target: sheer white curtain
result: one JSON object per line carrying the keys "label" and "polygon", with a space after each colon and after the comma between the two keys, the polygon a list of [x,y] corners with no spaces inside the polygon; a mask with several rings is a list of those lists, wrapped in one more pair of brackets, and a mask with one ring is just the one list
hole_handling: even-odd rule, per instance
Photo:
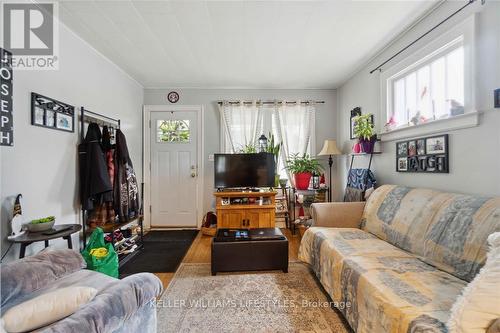
{"label": "sheer white curtain", "polygon": [[[308,154],[312,154],[311,138],[313,135],[315,111],[315,106],[313,101],[306,104],[301,104],[299,100],[294,104],[288,104],[284,102],[280,103],[275,103],[273,118],[273,132],[277,138],[278,143],[280,140],[283,144],[281,151],[281,161],[279,164],[279,171],[283,170],[287,159],[292,155],[298,153],[299,155]],[[294,180],[290,173],[286,171],[290,183],[294,186]]]}
{"label": "sheer white curtain", "polygon": [[242,101],[237,104],[233,104],[226,101],[224,101],[219,107],[223,129],[224,140],[222,150],[225,152],[230,152],[235,153],[243,150],[246,145],[256,145],[257,141],[263,130],[263,119],[261,106],[257,104],[257,101],[253,101],[252,104],[244,103]]}

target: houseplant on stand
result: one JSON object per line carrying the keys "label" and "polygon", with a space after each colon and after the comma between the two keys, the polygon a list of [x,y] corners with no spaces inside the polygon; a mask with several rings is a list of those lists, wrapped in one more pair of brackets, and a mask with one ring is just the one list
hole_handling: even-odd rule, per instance
{"label": "houseplant on stand", "polygon": [[293,154],[286,162],[286,169],[290,171],[293,175],[295,180],[295,187],[299,190],[307,190],[313,173],[319,173],[323,169],[318,160],[310,158],[310,156],[306,154],[300,156],[297,154]]}
{"label": "houseplant on stand", "polygon": [[362,115],[358,116],[353,119],[355,123],[353,131],[354,131],[354,135],[358,138],[360,144],[363,152],[369,154],[373,152],[374,145],[377,139],[374,129],[373,119],[373,115],[369,113],[370,114]]}

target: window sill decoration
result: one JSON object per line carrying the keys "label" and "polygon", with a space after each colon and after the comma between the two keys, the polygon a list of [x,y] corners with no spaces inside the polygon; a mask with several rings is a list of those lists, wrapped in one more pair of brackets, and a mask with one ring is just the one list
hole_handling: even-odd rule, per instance
{"label": "window sill decoration", "polygon": [[463,114],[442,119],[430,121],[416,125],[408,125],[403,127],[399,127],[391,130],[387,130],[378,135],[381,141],[390,141],[415,137],[423,135],[429,135],[448,131],[474,127],[479,125],[479,111],[471,111]]}

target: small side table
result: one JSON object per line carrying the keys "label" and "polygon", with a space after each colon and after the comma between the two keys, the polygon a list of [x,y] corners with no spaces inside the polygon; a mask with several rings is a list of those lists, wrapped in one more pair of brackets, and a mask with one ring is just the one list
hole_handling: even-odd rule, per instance
{"label": "small side table", "polygon": [[60,225],[55,225],[52,229],[63,229],[71,226],[71,229],[66,230],[50,235],[44,235],[43,232],[28,232],[13,239],[8,240],[13,243],[20,243],[21,247],[20,250],[20,254],[19,258],[24,258],[25,254],[26,247],[35,242],[44,241],[45,247],[49,247],[49,240],[60,238],[67,240],[69,250],[72,249],[72,245],[71,234],[78,232],[82,229],[82,226],[78,224],[62,224]]}
{"label": "small side table", "polygon": [[[328,187],[318,189],[314,189],[310,188],[306,190],[299,190],[295,188],[291,188],[290,209],[290,214],[292,223],[291,227],[292,235],[295,235],[296,227],[295,222],[297,218],[296,208],[300,208],[309,209],[312,203],[325,202],[329,202],[330,198],[328,197],[329,189]],[[298,202],[298,195],[302,195],[308,200],[301,203]]]}

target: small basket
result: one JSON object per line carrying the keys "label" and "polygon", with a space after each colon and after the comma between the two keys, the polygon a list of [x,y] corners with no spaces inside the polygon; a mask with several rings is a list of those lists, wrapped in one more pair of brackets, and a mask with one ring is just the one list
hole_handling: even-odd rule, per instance
{"label": "small basket", "polygon": [[203,235],[210,236],[212,237],[216,235],[217,229],[218,228],[212,227],[201,227],[201,231]]}

